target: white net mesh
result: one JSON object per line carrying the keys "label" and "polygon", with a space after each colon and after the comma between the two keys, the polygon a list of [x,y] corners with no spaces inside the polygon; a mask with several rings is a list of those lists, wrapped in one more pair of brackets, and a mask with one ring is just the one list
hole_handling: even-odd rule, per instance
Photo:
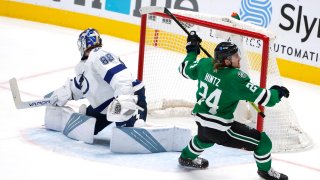
{"label": "white net mesh", "polygon": [[[154,15],[148,14],[147,21],[146,35],[143,72],[143,80],[146,85],[146,93],[149,111],[155,116],[161,117],[190,115],[193,105],[196,101],[196,95],[197,81],[188,80],[182,77],[178,70],[179,65],[185,57],[186,34],[173,20]],[[201,45],[212,55],[216,44],[222,41],[230,40],[238,45],[242,57],[241,64],[241,69],[248,73],[254,83],[260,84],[260,77],[262,54],[262,40],[252,38],[228,33],[224,31],[219,31],[212,28],[198,25],[197,20],[212,22],[221,24],[263,34],[270,38],[268,67],[267,76],[267,87],[274,85],[282,85],[281,77],[278,68],[274,52],[272,47],[275,35],[263,28],[259,27],[227,17],[214,16],[205,14],[176,10],[171,13],[196,19],[195,21],[186,23],[181,21],[188,31],[195,30],[202,39]],[[283,98],[282,102],[271,108],[265,108],[264,130],[273,141],[273,152],[286,151],[291,151],[305,149],[311,146],[311,141],[299,126],[297,119],[287,99]],[[240,121],[256,128],[257,112],[245,102],[240,102],[235,115],[236,120]],[[202,51],[198,58],[207,57]]]}

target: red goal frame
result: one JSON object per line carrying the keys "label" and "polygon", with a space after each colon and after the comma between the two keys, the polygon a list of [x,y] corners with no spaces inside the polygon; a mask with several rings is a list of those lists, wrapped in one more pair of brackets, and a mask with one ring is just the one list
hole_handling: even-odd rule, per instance
{"label": "red goal frame", "polygon": [[[195,24],[209,28],[225,31],[231,33],[250,37],[262,40],[262,58],[260,78],[260,87],[265,88],[267,80],[267,73],[269,53],[269,46],[270,40],[268,36],[255,32],[253,32],[237,28],[223,25],[215,23],[197,19],[192,18],[176,14],[173,15],[179,20],[185,22]],[[144,53],[145,51],[145,42],[147,18],[147,14],[142,14],[141,17],[140,41],[139,46],[138,72],[137,76],[139,80],[143,80]],[[257,130],[261,132],[263,131],[263,118],[258,113],[257,118]],[[149,14],[166,18],[173,19],[169,15],[159,12],[154,12]],[[259,109],[264,113],[264,107],[259,104]]]}

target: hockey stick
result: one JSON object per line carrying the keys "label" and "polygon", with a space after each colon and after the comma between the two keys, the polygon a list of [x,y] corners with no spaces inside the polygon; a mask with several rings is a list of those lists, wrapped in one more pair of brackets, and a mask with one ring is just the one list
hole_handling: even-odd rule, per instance
{"label": "hockey stick", "polygon": [[[164,11],[163,12],[171,17],[184,32],[188,35],[190,35],[190,33],[181,23],[168,9],[169,8],[164,8]],[[259,114],[260,115],[264,118],[265,116],[264,112],[263,112],[259,109],[257,105],[252,102],[249,102],[253,107]],[[213,58],[212,57],[200,44],[199,47],[209,58]]]}
{"label": "hockey stick", "polygon": [[263,112],[259,109],[257,105],[252,102],[249,101],[249,102],[252,106],[258,113],[260,115],[264,118],[265,116],[264,112]]}
{"label": "hockey stick", "polygon": [[[171,17],[184,32],[188,35],[190,35],[190,32],[181,24],[179,20],[177,20],[177,18],[166,8],[164,8],[164,13],[165,13]],[[212,56],[208,53],[206,49],[204,49],[199,43],[199,47],[208,57],[212,58]]]}
{"label": "hockey stick", "polygon": [[20,93],[17,82],[16,78],[13,78],[9,80],[10,87],[12,94],[15,105],[17,109],[33,108],[34,107],[44,106],[51,105],[51,103],[56,101],[56,98],[46,98],[37,100],[27,101],[22,101],[21,98]]}

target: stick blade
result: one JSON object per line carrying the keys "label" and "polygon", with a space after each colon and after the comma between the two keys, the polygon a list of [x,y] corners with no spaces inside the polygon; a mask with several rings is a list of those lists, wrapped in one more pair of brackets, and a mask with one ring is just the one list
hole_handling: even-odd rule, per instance
{"label": "stick blade", "polygon": [[10,87],[12,95],[15,105],[17,109],[21,109],[21,98],[17,82],[16,78],[13,78],[9,80]]}
{"label": "stick blade", "polygon": [[[10,87],[15,105],[17,109],[33,108],[34,107],[46,106],[50,105],[54,102],[57,101],[57,97],[47,97],[43,99],[34,100],[28,101],[22,101],[21,98],[20,93],[17,82],[16,78],[13,78],[9,80]],[[50,95],[53,93],[49,94]]]}

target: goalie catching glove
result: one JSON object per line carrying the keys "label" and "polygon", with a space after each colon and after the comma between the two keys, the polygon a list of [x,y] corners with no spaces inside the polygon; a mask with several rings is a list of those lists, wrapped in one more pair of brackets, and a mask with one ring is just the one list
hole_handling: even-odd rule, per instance
{"label": "goalie catching glove", "polygon": [[107,112],[107,119],[108,121],[117,122],[121,122],[126,121],[132,117],[136,112],[138,110],[144,111],[144,109],[137,105],[138,97],[135,95],[120,95],[112,101],[108,107]]}
{"label": "goalie catching glove", "polygon": [[51,98],[55,99],[56,100],[51,103],[54,106],[60,106],[60,107],[65,105],[72,97],[72,93],[70,87],[70,80],[68,79],[65,84],[61,87],[59,89],[55,90],[51,96]]}

